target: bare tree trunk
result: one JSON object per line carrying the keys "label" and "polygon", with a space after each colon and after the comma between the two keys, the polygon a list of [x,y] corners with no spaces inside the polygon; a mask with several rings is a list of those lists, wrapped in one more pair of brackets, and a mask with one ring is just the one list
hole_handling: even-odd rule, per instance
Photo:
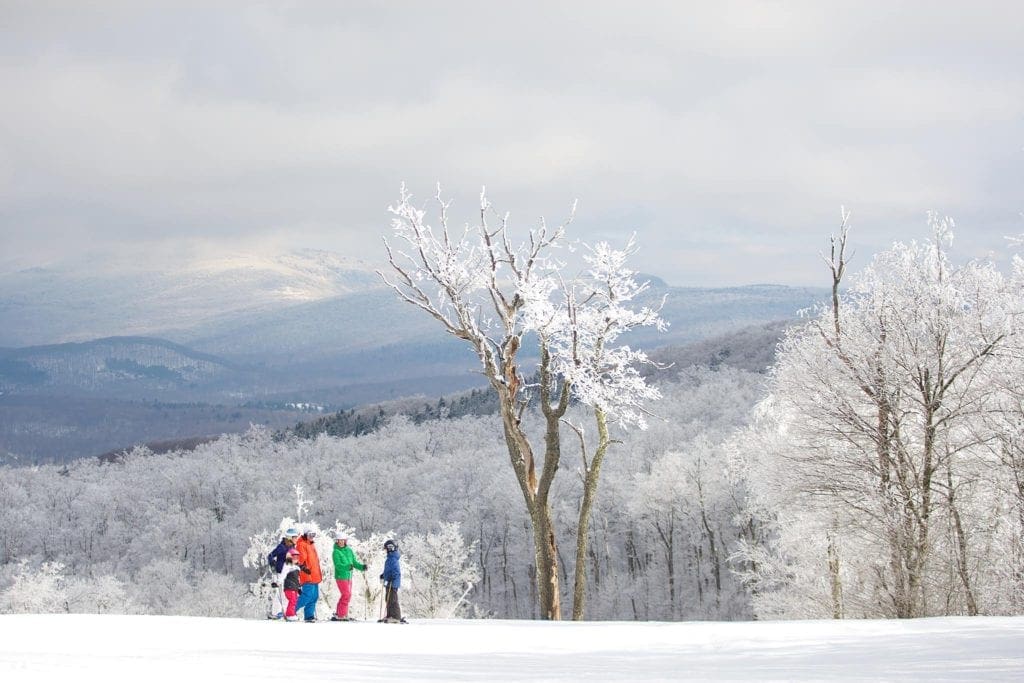
{"label": "bare tree trunk", "polygon": [[545,505],[536,507],[531,517],[533,523],[534,539],[537,561],[537,584],[540,613],[540,618],[547,620],[557,620],[561,619],[559,576],[557,556],[557,545],[554,532],[550,506]]}
{"label": "bare tree trunk", "polygon": [[955,548],[957,572],[965,593],[965,598],[968,615],[977,616],[979,612],[970,577],[967,559],[967,541],[960,514],[955,501],[955,492],[952,478],[950,461],[947,460],[946,476],[947,484],[947,501],[952,518],[955,537]]}
{"label": "bare tree trunk", "polygon": [[1017,495],[1018,531],[1013,553],[1013,572],[1015,591],[1012,604],[1018,609],[1024,608],[1024,477],[1021,476],[1024,468],[1020,466],[1024,460],[1016,455],[1015,450],[1012,462]]}
{"label": "bare tree trunk", "polygon": [[898,512],[892,484],[892,460],[888,435],[888,411],[884,405],[878,405],[878,450],[879,492],[882,515],[883,526],[887,535],[890,571],[892,576],[892,598],[896,618],[909,618],[911,614],[903,552],[905,544],[902,538],[901,517]]}
{"label": "bare tree trunk", "polygon": [[[540,618],[557,621],[561,618],[558,549],[549,498],[552,483],[557,472],[561,455],[559,428],[560,420],[568,407],[569,389],[565,383],[561,386],[557,404],[551,405],[551,390],[555,380],[550,373],[550,358],[546,349],[542,344],[540,400],[547,427],[545,434],[545,456],[541,474],[538,479],[532,448],[521,424],[520,411],[516,398],[520,380],[512,363],[502,363],[504,375],[491,381],[499,397],[499,404],[509,456],[527,508],[533,533],[536,565],[536,581]],[[516,348],[505,350],[505,359],[513,356]]]}
{"label": "bare tree trunk", "polygon": [[712,573],[715,580],[716,596],[716,608],[719,604],[721,589],[721,563],[714,532],[709,523],[706,512],[706,505],[703,493],[702,474],[698,469],[697,478],[697,486],[700,509],[701,522],[708,539],[709,551],[712,563]]}
{"label": "bare tree trunk", "polygon": [[833,619],[843,619],[842,586],[840,572],[840,560],[838,550],[835,539],[837,532],[836,524],[833,521],[833,526],[828,535],[828,541],[827,550],[831,592]]}
{"label": "bare tree trunk", "polygon": [[909,572],[911,595],[916,604],[912,616],[927,616],[927,597],[925,593],[924,574],[930,552],[930,519],[932,507],[932,482],[936,470],[935,459],[935,448],[934,403],[928,402],[925,416],[925,432],[919,508],[912,517],[912,521],[916,526],[916,536],[913,548],[913,557]]}
{"label": "bare tree trunk", "polygon": [[693,554],[693,560],[694,574],[698,595],[698,602],[703,608],[704,602],[704,588],[705,580],[702,572],[703,546],[700,544],[692,544]]}
{"label": "bare tree trunk", "polygon": [[[675,615],[675,609],[676,601],[674,535],[675,517],[675,509],[669,511],[669,519],[665,529],[657,521],[654,526],[664,546],[667,566],[667,579],[669,592],[670,614]],[[697,572],[698,576],[698,587],[699,589],[700,578],[699,561],[698,564]]]}
{"label": "bare tree trunk", "polygon": [[578,519],[577,532],[576,559],[574,582],[573,620],[578,621],[584,618],[586,589],[586,560],[589,537],[589,522],[594,501],[596,497],[602,463],[610,443],[606,414],[601,408],[595,407],[594,412],[598,435],[598,444],[592,462],[587,466],[585,455],[584,460],[585,471],[584,475],[583,496]]}

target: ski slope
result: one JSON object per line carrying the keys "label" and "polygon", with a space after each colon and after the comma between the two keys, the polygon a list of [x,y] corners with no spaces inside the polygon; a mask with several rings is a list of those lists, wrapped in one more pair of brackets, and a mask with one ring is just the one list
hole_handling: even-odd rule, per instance
{"label": "ski slope", "polygon": [[184,617],[68,615],[1,615],[0,620],[0,680],[67,681],[353,681],[589,681],[730,680],[749,681],[835,680],[1024,681],[1024,617],[944,618],[901,621],[688,622],[684,623],[480,621],[417,621],[407,625],[320,622],[315,624]]}

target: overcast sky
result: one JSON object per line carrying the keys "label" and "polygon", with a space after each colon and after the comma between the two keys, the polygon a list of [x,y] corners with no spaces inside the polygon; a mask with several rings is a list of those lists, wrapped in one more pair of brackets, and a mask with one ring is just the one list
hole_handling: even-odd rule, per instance
{"label": "overcast sky", "polygon": [[826,284],[818,256],[844,205],[853,211],[852,239],[862,260],[894,240],[927,237],[926,212],[933,209],[956,218],[959,255],[1005,254],[1004,235],[1024,233],[1024,2],[684,3],[534,2],[325,2],[321,3],[73,2],[0,2],[0,264],[39,265],[75,255],[138,248],[171,254],[188,246],[239,251],[315,247],[378,261],[392,203],[403,180],[423,199],[439,180],[456,200],[452,215],[471,221],[481,184],[518,229],[562,218],[574,198],[580,201],[573,236],[621,242],[635,230],[642,246],[637,265],[677,285]]}

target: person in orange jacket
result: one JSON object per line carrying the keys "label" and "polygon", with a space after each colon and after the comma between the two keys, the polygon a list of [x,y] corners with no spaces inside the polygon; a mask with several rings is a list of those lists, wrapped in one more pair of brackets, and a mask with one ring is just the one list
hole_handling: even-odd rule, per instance
{"label": "person in orange jacket", "polygon": [[297,540],[296,547],[299,554],[298,563],[300,571],[300,581],[301,591],[296,607],[296,611],[304,609],[304,622],[316,622],[316,606],[319,595],[319,585],[322,579],[321,566],[314,542],[316,535],[315,530],[308,530]]}

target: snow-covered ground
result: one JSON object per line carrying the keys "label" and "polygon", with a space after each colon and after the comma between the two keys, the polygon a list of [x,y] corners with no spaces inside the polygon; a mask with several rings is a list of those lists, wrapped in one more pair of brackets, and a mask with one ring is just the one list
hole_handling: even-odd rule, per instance
{"label": "snow-covered ground", "polygon": [[364,622],[315,624],[181,617],[64,615],[0,615],[0,680],[216,681],[406,681],[757,680],[924,680],[933,681],[1024,680],[1024,618],[943,618],[905,621],[695,622],[686,623],[479,621],[418,621],[406,626]]}

